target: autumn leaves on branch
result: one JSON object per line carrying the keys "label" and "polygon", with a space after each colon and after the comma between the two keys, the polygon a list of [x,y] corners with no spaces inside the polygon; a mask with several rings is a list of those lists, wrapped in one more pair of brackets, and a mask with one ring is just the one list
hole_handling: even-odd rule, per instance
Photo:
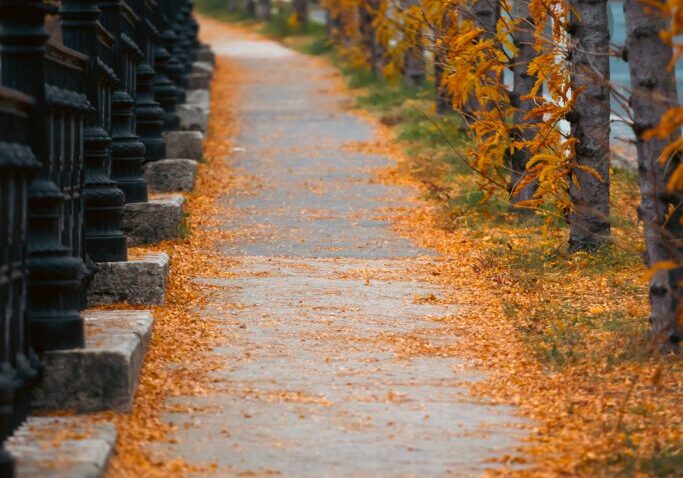
{"label": "autumn leaves on branch", "polygon": [[[683,308],[683,228],[680,211],[683,176],[679,156],[683,141],[679,135],[683,114],[677,98],[674,63],[682,51],[676,37],[683,29],[683,0],[625,0],[626,45],[610,44],[607,0],[322,0],[328,14],[330,38],[353,64],[370,68],[378,77],[401,78],[408,87],[423,84],[429,66],[434,69],[436,112],[456,112],[469,138],[467,149],[459,152],[480,178],[480,186],[487,195],[502,194],[508,198],[512,212],[522,215],[538,212],[548,218],[561,217],[569,223],[569,250],[592,252],[613,241],[610,229],[610,126],[615,117],[631,127],[636,148],[641,202],[638,212],[643,224],[647,262],[653,271],[650,281],[651,324],[661,350],[677,350],[683,328],[680,319]],[[632,86],[616,85],[610,80],[610,56],[618,56],[628,61]],[[504,83],[504,74],[511,74],[512,85]],[[623,106],[617,113],[610,104]]]}

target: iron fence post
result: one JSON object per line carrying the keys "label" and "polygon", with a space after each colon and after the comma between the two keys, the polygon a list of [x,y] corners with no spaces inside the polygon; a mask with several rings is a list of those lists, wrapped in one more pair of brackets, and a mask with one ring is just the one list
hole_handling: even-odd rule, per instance
{"label": "iron fence post", "polygon": [[[44,27],[44,17],[48,6],[40,0],[0,0],[0,36],[2,84],[16,89],[33,98],[27,125],[28,133],[27,143],[42,166],[37,176],[31,183],[28,192],[28,266],[29,272],[28,295],[28,311],[31,343],[37,351],[81,347],[84,343],[84,324],[79,312],[78,293],[84,269],[82,259],[71,256],[71,250],[62,244],[63,214],[63,193],[50,178],[51,171],[58,166],[52,163],[48,148],[46,91],[45,80],[45,43],[47,36]],[[30,355],[30,350],[26,348],[16,364],[18,372],[26,375],[26,380],[30,382],[35,374],[35,362]],[[21,340],[28,341],[29,333]]]}
{"label": "iron fence post", "polygon": [[[156,26],[159,32],[159,40],[154,51],[155,63],[154,62],[155,75],[153,88],[155,97],[164,111],[163,120],[163,126],[165,131],[173,131],[179,128],[180,123],[176,108],[177,101],[179,94],[176,86],[169,76],[169,69],[174,70],[178,67],[177,61],[171,62],[171,55],[167,49],[168,39],[164,35],[167,30],[167,19],[165,13],[165,8],[157,8],[155,15],[156,22]],[[158,7],[158,2],[154,3]]]}
{"label": "iron fence post", "polygon": [[104,58],[112,47],[115,40],[98,21],[101,13],[96,0],[62,0],[60,9],[63,40],[66,46],[86,55],[90,58],[85,73],[85,93],[88,100],[93,106],[95,114],[89,117],[84,132],[84,143],[85,185],[84,192],[85,206],[86,252],[95,262],[120,261],[127,260],[126,239],[121,230],[122,207],[125,201],[124,193],[111,178],[111,106],[113,89],[118,82],[109,62],[110,58]]}
{"label": "iron fence post", "polygon": [[123,0],[109,0],[99,2],[99,7],[102,12],[100,21],[114,37],[113,47],[114,70],[120,81],[112,94],[111,105],[111,117],[112,157],[111,178],[117,182],[118,186],[124,193],[126,203],[134,203],[147,202],[148,197],[147,185],[142,176],[142,166],[145,156],[145,146],[135,132],[135,112],[134,114],[137,73],[137,66],[144,56],[133,37],[135,29],[139,27],[139,18]]}
{"label": "iron fence post", "polygon": [[166,159],[166,145],[162,135],[164,124],[164,111],[154,97],[154,84],[156,72],[154,69],[156,45],[159,40],[159,33],[151,19],[157,3],[150,0],[135,0],[133,4],[135,10],[141,20],[137,33],[137,40],[144,53],[144,57],[137,70],[137,89],[135,111],[137,123],[137,132],[146,148],[145,161],[152,161]]}

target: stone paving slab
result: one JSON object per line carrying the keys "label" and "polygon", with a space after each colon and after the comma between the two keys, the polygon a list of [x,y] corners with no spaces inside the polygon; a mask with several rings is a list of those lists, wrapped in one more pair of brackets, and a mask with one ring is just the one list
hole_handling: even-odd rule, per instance
{"label": "stone paving slab", "polygon": [[320,61],[227,26],[212,42],[216,54],[227,58],[246,80],[231,77],[238,89],[235,111],[240,133],[229,141],[235,152],[228,159],[243,188],[221,199],[228,213],[216,218],[233,239],[222,244],[222,252],[235,263],[228,278],[207,277],[197,270],[196,284],[209,284],[210,295],[201,310],[202,316],[220,321],[226,332],[225,343],[213,350],[224,366],[212,374],[213,389],[197,395],[172,398],[174,410],[193,410],[166,415],[178,427],[171,441],[154,444],[153,452],[160,459],[180,457],[189,464],[218,466],[214,471],[195,474],[199,477],[247,476],[301,478],[429,478],[480,476],[493,461],[518,444],[528,424],[514,415],[514,408],[481,403],[469,395],[464,383],[483,379],[450,352],[458,340],[457,318],[461,305],[440,302],[447,294],[428,272],[437,268],[435,252],[421,248],[392,232],[390,217],[413,206],[410,189],[380,183],[372,172],[392,165],[390,158],[371,152],[378,139],[372,124],[347,111],[351,100],[337,84],[338,72]]}
{"label": "stone paving slab", "polygon": [[16,460],[16,478],[104,478],[109,460],[113,452],[117,435],[114,425],[107,423],[92,423],[79,417],[32,417],[6,441],[5,447]]}
{"label": "stone paving slab", "polygon": [[[443,319],[459,314],[458,304],[441,304],[415,299],[443,295],[441,287],[425,282],[418,272],[434,263],[431,257],[400,259],[256,257],[242,257],[232,279],[200,279],[215,291],[203,314],[224,323],[228,342],[214,351],[226,363],[226,368],[214,374],[215,393],[202,397],[182,397],[173,402],[183,409],[190,406],[197,410],[192,414],[170,414],[166,417],[182,431],[174,452],[197,462],[217,462],[221,471],[217,476],[248,474],[265,477],[269,470],[277,475],[300,478],[413,476],[417,477],[478,476],[489,466],[479,459],[504,454],[523,433],[515,427],[525,423],[512,415],[512,408],[475,403],[458,382],[480,380],[481,375],[454,371],[460,361],[435,354],[401,356],[401,348],[413,343],[445,348],[458,341],[457,334],[443,330]],[[210,305],[230,301],[241,304],[240,309],[229,314]]]}
{"label": "stone paving slab", "polygon": [[77,412],[94,412],[104,410],[129,411],[131,407],[148,344],[151,337],[154,321],[150,311],[87,311],[83,313],[86,325],[86,348],[45,352],[42,359],[45,367],[44,377],[34,391],[32,404],[35,409],[52,410],[69,410]]}

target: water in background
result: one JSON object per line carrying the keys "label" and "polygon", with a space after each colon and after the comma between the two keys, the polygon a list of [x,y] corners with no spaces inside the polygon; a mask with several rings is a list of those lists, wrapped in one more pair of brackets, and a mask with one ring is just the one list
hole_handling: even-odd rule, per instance
{"label": "water in background", "polygon": [[[614,0],[609,2],[609,16],[611,40],[613,44],[621,46],[625,44],[625,22],[623,10],[623,1]],[[610,57],[610,65],[611,81],[616,85],[620,86],[626,89],[630,88],[630,77],[628,64],[619,58]],[[613,138],[632,138],[633,134],[630,128],[621,122],[617,121],[618,117],[622,115],[623,111],[617,100],[613,99],[612,102],[613,115],[612,134]],[[676,76],[679,101],[681,100],[683,89],[683,61],[679,61],[676,66]]]}
{"label": "water in background", "polygon": [[[609,25],[612,45],[624,46],[625,41],[625,22],[623,10],[623,1],[616,0],[612,0],[608,2]],[[630,77],[628,64],[619,58],[610,57],[611,82],[621,89],[628,97],[628,90],[630,86]],[[612,139],[618,139],[620,138],[627,139],[633,138],[633,133],[629,127],[618,119],[626,117],[623,109],[617,100],[612,98],[612,108],[614,112],[612,116]],[[676,71],[679,101],[683,96],[683,59],[676,64]],[[504,82],[510,88],[512,88],[512,72],[506,71],[504,75]],[[568,131],[569,127],[568,122],[560,125],[562,129]]]}

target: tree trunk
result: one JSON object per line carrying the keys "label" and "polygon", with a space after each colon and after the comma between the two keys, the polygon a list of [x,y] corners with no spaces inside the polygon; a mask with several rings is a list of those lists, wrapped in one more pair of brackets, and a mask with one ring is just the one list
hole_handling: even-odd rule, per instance
{"label": "tree trunk", "polygon": [[[424,50],[422,45],[423,37],[422,32],[408,32],[408,36],[413,39],[411,46],[406,49],[404,56],[404,64],[403,73],[405,86],[412,88],[421,86],[425,80],[425,65]],[[418,6],[421,0],[401,0],[401,7],[404,9],[414,6]]]}
{"label": "tree trunk", "polygon": [[330,41],[335,43],[339,43],[341,39],[341,24],[340,19],[336,12],[333,12],[330,8],[326,8],[325,11],[326,29],[326,33],[327,37]]}
{"label": "tree trunk", "polygon": [[481,28],[485,31],[484,36],[489,37],[495,36],[498,20],[500,17],[500,1],[496,0],[476,0],[471,4],[469,17],[470,15],[477,26]]}
{"label": "tree trunk", "polygon": [[673,269],[661,269],[655,272],[650,281],[650,319],[655,338],[663,350],[678,349],[681,336],[681,325],[678,320],[683,297],[680,283],[683,278],[683,270],[680,266],[683,251],[683,233],[681,223],[681,195],[666,188],[671,174],[679,165],[680,159],[677,155],[662,163],[659,159],[665,147],[679,137],[678,129],[667,138],[642,139],[643,133],[658,124],[663,114],[672,106],[677,105],[675,74],[669,67],[672,56],[672,47],[663,42],[659,34],[669,26],[669,20],[639,0],[626,0],[624,4],[627,37],[626,44],[632,87],[630,102],[634,123],[638,161],[639,184],[641,195],[639,214],[644,224],[648,266],[655,266],[659,263],[673,261],[679,266]]}
{"label": "tree trunk", "polygon": [[379,8],[381,0],[368,0],[359,6],[359,13],[361,37],[361,41],[371,70],[377,78],[382,78],[384,66],[384,51],[377,39],[375,30],[372,24],[376,13]]}
{"label": "tree trunk", "polygon": [[245,13],[249,16],[254,17],[256,14],[256,0],[245,0]]}
{"label": "tree trunk", "polygon": [[[474,21],[475,25],[483,30],[483,39],[491,38],[496,36],[497,23],[500,17],[500,0],[475,0],[468,9],[466,6],[463,15],[466,18],[470,18]],[[471,117],[471,113],[483,108],[477,98],[471,97],[463,111],[463,115],[466,120]]]}
{"label": "tree trunk", "polygon": [[227,8],[229,13],[238,13],[239,11],[239,0],[228,0],[228,3]]}
{"label": "tree trunk", "polygon": [[266,22],[270,20],[271,16],[271,0],[257,0],[256,11],[257,18],[261,21]]}
{"label": "tree trunk", "polygon": [[449,31],[452,25],[452,12],[447,9],[442,18],[440,31],[436,32],[436,37],[433,48],[434,64],[435,98],[437,114],[445,114],[453,111],[452,102],[452,98],[443,82],[443,77],[448,56],[447,53]]}
{"label": "tree trunk", "polygon": [[570,82],[575,96],[574,110],[570,116],[571,134],[577,141],[575,148],[575,164],[581,167],[589,168],[591,172],[575,168],[573,172],[575,179],[569,178],[569,193],[573,209],[569,212],[570,232],[569,247],[571,251],[584,250],[594,250],[604,243],[610,234],[610,183],[609,170],[610,162],[609,139],[610,132],[609,39],[607,0],[571,0],[572,16],[569,28],[571,40]]}
{"label": "tree trunk", "polygon": [[293,5],[294,13],[296,17],[298,24],[304,26],[308,24],[309,9],[308,0],[293,0]]}
{"label": "tree trunk", "polygon": [[[521,17],[522,21],[513,33],[514,42],[518,49],[518,53],[512,66],[513,78],[513,89],[511,97],[512,104],[515,108],[514,123],[522,128],[514,131],[515,140],[525,140],[533,138],[534,132],[531,128],[522,126],[525,124],[524,116],[535,107],[533,100],[522,98],[530,93],[535,83],[535,78],[527,73],[529,64],[536,55],[534,48],[534,23],[529,12],[529,0],[514,0],[512,8],[512,15],[516,20]],[[517,212],[529,211],[528,209],[516,208],[515,205],[532,199],[537,188],[536,182],[526,182],[526,167],[531,155],[528,149],[517,149],[511,155],[511,172],[509,185],[511,210]]]}

